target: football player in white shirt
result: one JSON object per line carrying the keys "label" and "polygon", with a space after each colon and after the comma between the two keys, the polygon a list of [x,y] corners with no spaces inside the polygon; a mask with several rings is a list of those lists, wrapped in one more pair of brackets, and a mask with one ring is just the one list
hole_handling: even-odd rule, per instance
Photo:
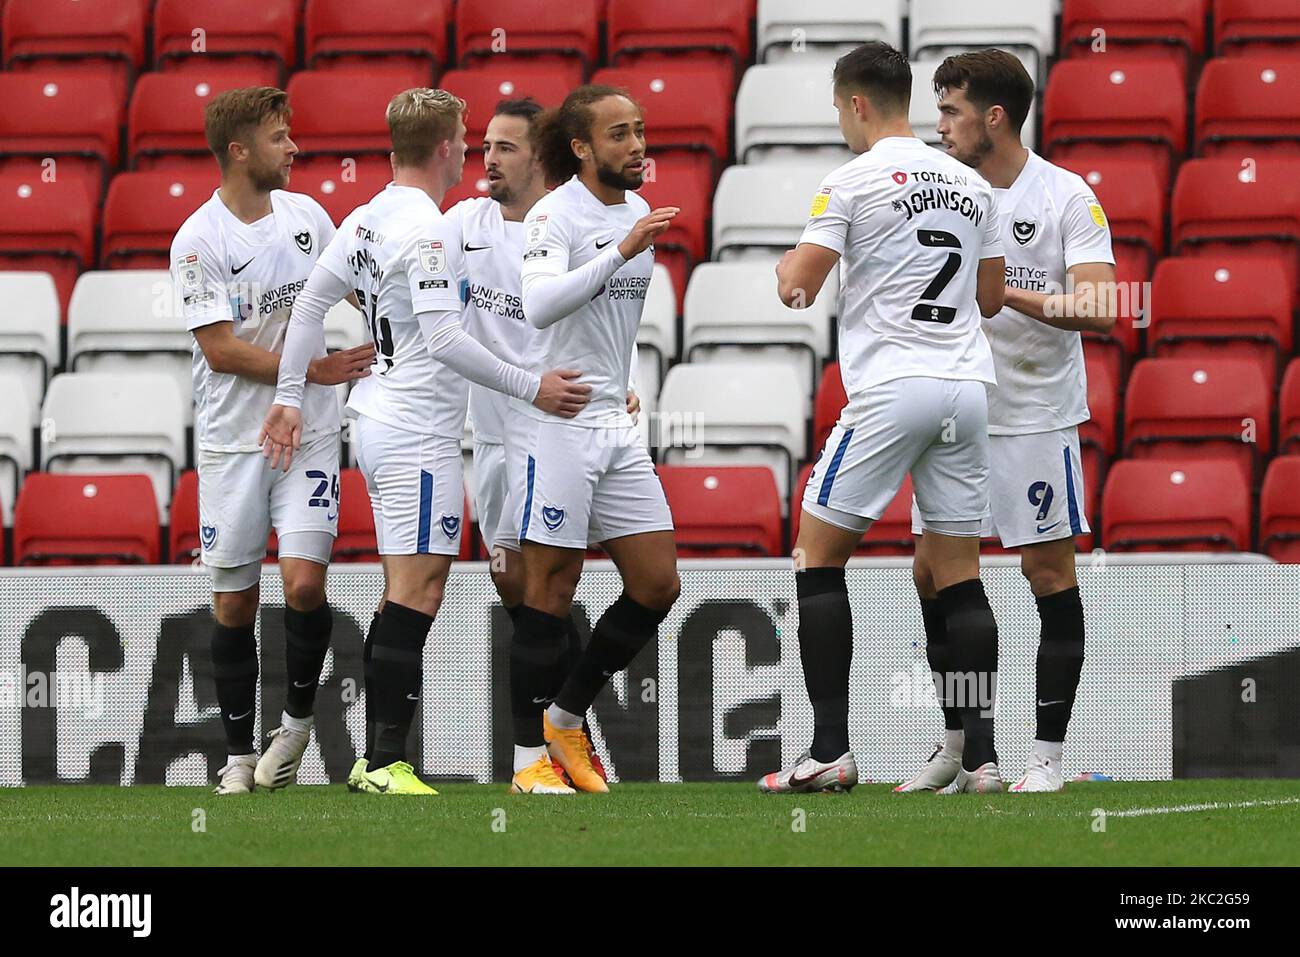
{"label": "football player in white shirt", "polygon": [[[206,108],[204,132],[221,170],[221,187],[179,228],[171,247],[171,273],[187,326],[194,334],[193,367],[202,562],[211,572],[215,626],[211,642],[217,695],[230,758],[220,772],[217,794],[247,793],[256,785],[275,789],[292,783],[311,730],[315,692],[331,634],[332,616],[325,595],[326,572],[337,528],[340,449],[338,409],[331,385],[367,375],[373,351],[369,345],[326,357],[323,335],[311,345],[310,384],[305,401],[304,449],[296,469],[277,476],[267,472],[258,453],[258,425],[273,396],[285,328],[294,299],[335,228],[324,211],[311,197],[286,191],[296,147],[289,136],[290,111],[285,92],[266,86],[221,92]],[[252,745],[259,661],[254,637],[262,563],[271,526],[277,530],[285,606],[287,701],[281,723],[260,762]]]}
{"label": "football player in white shirt", "polygon": [[[546,192],[543,169],[531,141],[532,122],[543,110],[532,98],[499,101],[482,141],[489,196],[466,199],[445,212],[444,221],[457,227],[468,273],[462,322],[468,333],[501,358],[513,364],[524,364],[537,331],[525,320],[522,305],[520,271],[523,252],[523,221],[526,213]],[[473,470],[475,505],[482,534],[491,551],[491,577],[512,622],[524,603],[524,573],[519,541],[521,498],[514,508],[507,507],[512,486],[523,487],[527,460],[517,441],[507,443],[506,434],[529,421],[506,395],[478,385],[470,385],[470,417],[474,429]],[[543,745],[541,712],[560,687],[538,687],[538,682],[551,679],[562,666],[572,667],[583,649],[575,621],[569,615],[566,647],[541,649],[537,654],[512,642],[510,694],[517,754],[511,786],[519,794],[574,794],[556,773],[548,756],[536,757],[536,749]],[[590,731],[584,726],[594,769],[601,775],[603,769],[590,744]],[[639,403],[634,392],[628,392],[628,411],[635,416]],[[560,662],[550,660],[550,654],[560,655]]]}
{"label": "football player in white shirt", "polygon": [[575,415],[585,403],[584,390],[559,373],[534,374],[502,361],[467,335],[461,325],[462,251],[454,230],[444,223],[437,204],[461,176],[465,152],[464,101],[445,91],[417,87],[395,96],[385,115],[392,134],[394,182],[347,217],[312,272],[292,312],[275,399],[261,432],[270,463],[289,465],[301,444],[303,383],[312,342],[319,338],[326,310],[354,291],[377,348],[371,376],[360,382],[347,403],[356,414],[357,460],[367,480],[385,574],[385,590],[365,644],[368,753],[356,762],[347,782],[354,791],[387,795],[436,793],[418,778],[404,751],[421,686],[424,643],[441,603],[447,574],[459,549],[464,492],[460,443],[466,413],[468,380],[500,390],[554,414]]}
{"label": "football player in white shirt", "polygon": [[[1088,532],[1077,425],[1089,418],[1081,330],[1109,334],[1114,324],[1113,298],[1098,292],[1113,288],[1115,277],[1110,235],[1104,211],[1081,177],[1048,162],[1021,144],[1020,130],[1034,99],[1033,81],[1017,57],[1001,50],[983,50],[947,58],[933,76],[940,109],[938,131],[949,154],[979,172],[993,187],[998,199],[1006,261],[1006,306],[984,325],[993,353],[997,384],[989,393],[991,515],[984,535],[997,535],[1005,548],[1020,548],[1022,572],[1035,599],[1041,624],[1037,668],[1037,728],[1026,772],[1009,790],[1019,793],[1062,790],[1061,752],[1084,661],[1085,620],[1075,570],[1075,537]],[[951,707],[945,707],[945,741],[918,773],[899,790],[934,790],[950,783],[960,762],[964,737]],[[943,621],[937,614],[928,555],[924,547],[917,549],[914,571],[926,623],[928,657],[934,672],[943,671],[947,645]]]}
{"label": "football player in white shirt", "polygon": [[997,656],[997,627],[979,578],[979,530],[988,500],[987,384],[994,381],[992,359],[980,322],[1002,306],[1004,263],[992,190],[978,175],[914,137],[907,119],[912,77],[906,57],[884,43],[870,42],[839,58],[833,73],[834,100],[845,140],[857,157],[828,175],[814,198],[801,242],[777,264],[778,290],[783,303],[796,308],[812,303],[830,272],[843,259],[839,349],[848,402],[808,481],[795,555],[801,661],[815,719],[812,746],[786,769],[765,775],[757,784],[766,793],[849,789],[858,782],[858,769],[848,741],[848,692],[854,629],[843,568],[864,533],[889,504],[909,470],[913,478],[933,574],[952,647],[949,683],[961,679],[959,711],[967,735],[965,790],[1001,790],[993,742],[992,705]]}
{"label": "football player in white shirt", "polygon": [[[601,688],[652,639],[680,592],[672,519],[661,484],[626,407],[631,358],[653,265],[653,239],[667,228],[678,209],[672,206],[652,211],[635,191],[642,183],[646,152],[644,124],[639,107],[624,91],[592,84],[572,91],[560,108],[537,119],[533,137],[549,181],[561,183],[527,212],[521,282],[525,317],[539,332],[530,349],[533,367],[582,367],[581,382],[592,386],[591,402],[571,421],[525,408],[519,440],[526,461],[519,534],[524,558],[525,597],[516,621],[515,642],[539,661],[558,662],[589,536],[601,542],[623,576],[624,593],[603,613],[577,663],[538,683],[538,702],[559,689],[543,718],[543,739],[577,790],[606,793],[606,781],[593,769],[582,728],[583,718]],[[540,739],[515,760],[532,762],[547,753]]]}

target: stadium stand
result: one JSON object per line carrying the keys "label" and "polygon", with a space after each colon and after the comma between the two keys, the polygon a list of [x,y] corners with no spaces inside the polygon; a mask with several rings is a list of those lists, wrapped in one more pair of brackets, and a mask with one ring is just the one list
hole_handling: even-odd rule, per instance
{"label": "stadium stand", "polygon": [[1103,547],[1112,551],[1245,551],[1251,548],[1251,509],[1249,488],[1239,469],[1230,461],[1125,461],[1114,464],[1107,477],[1103,498]]}
{"label": "stadium stand", "polygon": [[132,79],[145,63],[145,40],[148,6],[144,0],[124,0],[120,2],[84,3],[77,0],[7,0],[0,28],[3,39],[3,57],[5,69],[17,73],[50,73],[84,79],[113,90],[115,102],[123,102]]}
{"label": "stadium stand", "polygon": [[501,100],[531,97],[544,107],[558,107],[572,86],[552,68],[524,60],[502,63],[493,62],[475,69],[449,69],[438,84],[473,105],[465,119],[467,128],[466,141],[470,150],[481,150],[488,123],[493,117],[496,104]]}
{"label": "stadium stand", "polygon": [[757,7],[757,32],[758,62],[775,63],[784,61],[803,62],[815,57],[829,65],[841,55],[867,40],[880,40],[901,49],[901,23],[905,0],[759,0]]}
{"label": "stadium stand", "polygon": [[1216,54],[1227,57],[1251,55],[1261,52],[1294,57],[1297,53],[1296,45],[1300,38],[1300,9],[1292,3],[1279,4],[1273,0],[1216,0],[1213,4],[1213,32]]}
{"label": "stadium stand", "polygon": [[94,212],[85,181],[76,175],[62,174],[52,183],[38,177],[0,175],[0,270],[32,270],[49,274],[55,285],[61,310],[64,315],[77,275],[94,263]]}
{"label": "stadium stand", "polygon": [[[38,272],[0,272],[0,302],[4,303],[0,316],[0,374],[16,380],[20,386],[28,409],[31,427],[36,427],[46,384],[54,371],[61,363],[60,329],[61,311],[57,292],[50,275]],[[5,389],[4,395],[14,394]]]}
{"label": "stadium stand", "polygon": [[1135,3],[1131,0],[1064,0],[1061,11],[1060,55],[1071,59],[1109,57],[1170,60],[1176,64],[1185,76],[1191,64],[1204,55],[1206,48],[1206,28],[1207,0],[1160,0]]}
{"label": "stadium stand", "polygon": [[14,519],[14,556],[16,565],[158,564],[160,557],[159,511],[148,476],[134,474],[99,474],[59,475],[42,472],[29,474],[19,496]]}
{"label": "stadium stand", "polygon": [[12,524],[14,507],[24,475],[34,467],[31,416],[24,383],[12,376],[0,374],[0,393],[7,398],[0,405],[0,517],[6,527]]}
{"label": "stadium stand", "polygon": [[164,269],[170,265],[169,252],[175,233],[189,216],[212,196],[220,181],[215,169],[204,172],[181,173],[168,170],[121,173],[111,181],[104,206],[100,265],[106,269]]}
{"label": "stadium stand", "polygon": [[773,474],[768,468],[677,465],[660,465],[658,474],[673,515],[679,557],[775,557],[783,554],[781,507]]}
{"label": "stadium stand", "polygon": [[1198,156],[1243,155],[1265,157],[1273,155],[1300,156],[1300,62],[1284,58],[1268,59],[1261,55],[1247,59],[1220,59],[1207,62],[1200,77],[1195,100],[1195,151]]}
{"label": "stadium stand", "polygon": [[480,0],[476,3],[459,5],[456,22],[456,46],[460,67],[478,67],[501,60],[524,60],[545,66],[570,80],[569,89],[579,84],[596,68],[599,57],[599,17],[597,0],[568,0],[561,4],[540,0]]}
{"label": "stadium stand", "polygon": [[261,83],[282,86],[289,72],[297,66],[297,32],[300,3],[296,0],[157,0],[154,10],[153,31],[153,58],[159,70],[211,75],[229,70],[256,69]]}
{"label": "stadium stand", "polygon": [[209,79],[200,74],[149,73],[140,77],[135,85],[128,110],[127,156],[129,168],[137,171],[164,170],[179,173],[204,174],[215,178],[214,159],[204,135],[204,110],[214,96],[223,91],[256,84],[259,80],[255,72],[226,71]]}
{"label": "stadium stand", "polygon": [[452,18],[452,0],[410,0],[368,5],[363,18],[357,18],[357,5],[349,0],[307,0],[304,17],[305,64],[310,69],[396,73],[410,86],[429,86],[449,59],[448,37]]}

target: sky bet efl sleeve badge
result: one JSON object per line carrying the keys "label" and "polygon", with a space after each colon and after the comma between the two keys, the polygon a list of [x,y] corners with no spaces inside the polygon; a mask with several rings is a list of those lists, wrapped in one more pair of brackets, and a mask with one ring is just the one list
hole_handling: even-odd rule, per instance
{"label": "sky bet efl sleeve badge", "polygon": [[179,280],[185,290],[198,290],[203,284],[203,271],[197,253],[191,253],[179,258],[176,262]]}
{"label": "sky bet efl sleeve badge", "polygon": [[811,205],[810,212],[810,217],[817,217],[821,215],[826,211],[832,191],[832,187],[822,187],[814,197]]}
{"label": "sky bet efl sleeve badge", "polygon": [[429,241],[419,241],[417,248],[421,266],[425,272],[434,275],[442,273],[445,267],[446,259],[443,243],[439,241],[427,240]]}
{"label": "sky bet efl sleeve badge", "polygon": [[529,224],[524,244],[528,247],[533,247],[545,239],[548,233],[548,214],[540,214]]}
{"label": "sky bet efl sleeve badge", "polygon": [[1092,220],[1098,227],[1103,229],[1108,227],[1107,219],[1099,202],[1093,198],[1086,199],[1086,201]]}

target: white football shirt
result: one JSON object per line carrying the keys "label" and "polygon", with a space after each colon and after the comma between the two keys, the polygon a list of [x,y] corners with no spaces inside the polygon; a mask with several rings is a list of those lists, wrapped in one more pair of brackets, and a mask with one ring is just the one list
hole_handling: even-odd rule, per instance
{"label": "white football shirt", "polygon": [[993,364],[976,299],[978,261],[1003,255],[992,188],[973,170],[913,137],[885,137],[868,150],[829,174],[814,197],[808,222],[799,241],[829,248],[842,256],[839,346],[843,379],[850,400],[840,421],[851,425],[856,419],[855,409],[871,386],[898,378],[914,376],[995,382]]}
{"label": "white football shirt", "polygon": [[[1104,212],[1092,191],[1079,175],[1054,165],[1029,150],[1027,162],[1010,188],[994,190],[999,206],[1007,286],[1050,294],[1063,292],[1068,268],[1083,262],[1114,263],[1110,233]],[[1076,332],[1058,329],[1006,307],[984,325],[994,358],[998,386],[989,392],[989,430],[991,434],[1021,434],[1051,431],[1074,426],[1089,418],[1082,337]]]}
{"label": "white football shirt", "polygon": [[[334,236],[334,226],[321,206],[308,195],[273,189],[270,194],[272,213],[252,224],[243,223],[226,206],[217,191],[183,223],[173,240],[170,253],[172,280],[188,331],[225,320],[233,323],[233,333],[238,339],[274,353],[280,352],[292,306],[321,252]],[[275,386],[212,370],[196,340],[192,352],[196,442],[201,450],[228,452],[258,451],[257,436],[275,395]],[[303,398],[303,439],[338,431],[340,427],[337,402],[332,387],[308,384]]]}
{"label": "white football shirt", "polygon": [[461,309],[460,288],[463,266],[459,244],[432,199],[421,189],[390,184],[370,201],[347,216],[320,259],[320,265],[353,288],[377,351],[370,375],[355,382],[347,407],[370,418],[415,433],[460,438],[465,423],[468,381],[432,357],[416,316],[421,313]]}
{"label": "white football shirt", "polygon": [[[560,367],[580,370],[582,375],[575,381],[592,386],[589,402],[575,418],[563,420],[569,424],[588,427],[625,426],[632,424],[626,406],[635,341],[654,264],[653,245],[622,265],[603,285],[589,302],[546,328],[535,332],[529,343],[526,368],[539,375]],[[625,202],[607,207],[575,176],[539,200],[525,216],[521,288],[530,276],[559,276],[602,256],[612,243],[620,243],[638,220],[650,212],[649,204],[638,194],[627,190]],[[515,406],[537,419],[548,415],[528,404]]]}
{"label": "white football shirt", "polygon": [[[529,367],[528,346],[535,332],[526,320],[522,304],[521,281],[524,223],[505,221],[499,203],[485,196],[462,200],[446,212],[445,219],[459,231],[467,283],[462,290],[463,302],[462,323],[467,333],[505,362],[524,368]],[[469,406],[476,441],[495,444],[504,443],[504,420],[512,400],[505,394],[471,382]]]}

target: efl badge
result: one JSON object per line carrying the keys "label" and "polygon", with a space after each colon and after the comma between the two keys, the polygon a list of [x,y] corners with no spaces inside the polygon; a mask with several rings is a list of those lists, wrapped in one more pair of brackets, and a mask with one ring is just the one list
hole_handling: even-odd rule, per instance
{"label": "efl badge", "polygon": [[176,263],[179,279],[184,289],[195,290],[199,289],[203,282],[203,271],[197,254],[191,253],[178,259]]}
{"label": "efl badge", "polygon": [[446,263],[445,251],[441,241],[426,240],[418,242],[417,249],[421,266],[425,272],[436,275],[444,271]]}
{"label": "efl badge", "polygon": [[1100,228],[1107,228],[1108,225],[1106,217],[1102,208],[1098,201],[1090,198],[1086,201],[1093,221]]}
{"label": "efl badge", "polygon": [[525,239],[525,244],[528,248],[534,246],[543,241],[547,237],[549,227],[547,214],[540,214],[529,223]]}
{"label": "efl badge", "polygon": [[810,217],[817,217],[821,215],[826,211],[832,191],[832,187],[822,187],[815,196],[811,204],[810,213]]}

